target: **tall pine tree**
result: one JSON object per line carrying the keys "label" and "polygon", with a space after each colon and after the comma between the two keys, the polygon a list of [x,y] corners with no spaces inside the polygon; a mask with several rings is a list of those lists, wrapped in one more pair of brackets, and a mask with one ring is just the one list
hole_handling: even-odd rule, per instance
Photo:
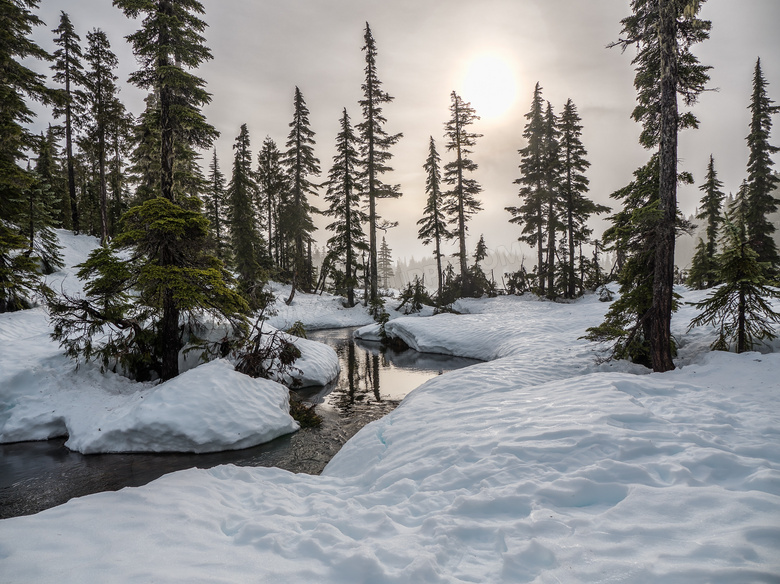
{"label": "tall pine tree", "polygon": [[713,156],[711,154],[707,169],[705,181],[699,188],[704,194],[701,199],[701,206],[695,218],[706,222],[706,241],[700,240],[693,258],[687,282],[689,286],[698,289],[709,288],[719,283],[719,269],[716,256],[718,231],[723,219],[721,210],[725,194],[720,190],[724,184],[717,178]]}
{"label": "tall pine tree", "polygon": [[226,256],[226,218],[227,206],[225,176],[220,169],[216,149],[214,149],[207,179],[207,186],[204,195],[205,213],[210,222],[210,229],[214,243],[215,253],[219,259],[224,260]]}
{"label": "tall pine tree", "polygon": [[475,179],[468,177],[467,173],[477,171],[478,165],[468,157],[481,134],[469,131],[468,127],[479,119],[473,107],[454,92],[451,93],[450,119],[445,125],[446,149],[455,153],[455,160],[445,164],[443,181],[452,187],[446,194],[445,212],[451,216],[450,222],[454,227],[454,233],[458,240],[461,284],[461,295],[465,297],[469,292],[469,277],[466,247],[467,221],[482,208],[477,196],[483,189]]}
{"label": "tall pine tree", "polygon": [[546,225],[547,230],[546,265],[545,275],[547,279],[547,298],[552,299],[556,298],[555,279],[555,268],[557,245],[556,234],[563,229],[563,224],[559,218],[564,212],[561,197],[561,172],[560,133],[557,126],[557,119],[548,100],[545,114],[544,135],[545,162],[544,167]]}
{"label": "tall pine tree", "polygon": [[441,249],[442,242],[447,239],[451,239],[452,235],[447,226],[447,218],[444,212],[444,194],[441,189],[442,178],[440,169],[441,159],[437,151],[434,139],[430,137],[428,156],[424,165],[426,173],[426,192],[428,196],[422,218],[416,223],[420,226],[418,237],[425,245],[434,244],[434,250],[437,266],[437,297],[441,298],[444,284],[441,260],[443,256]]}
{"label": "tall pine tree", "polygon": [[270,137],[266,137],[258,154],[257,178],[261,196],[260,207],[264,210],[267,232],[267,240],[269,248],[268,255],[275,260],[276,265],[280,268],[280,251],[281,243],[279,235],[279,227],[280,223],[279,210],[283,198],[287,190],[287,178],[281,163],[281,154],[275,142]]}

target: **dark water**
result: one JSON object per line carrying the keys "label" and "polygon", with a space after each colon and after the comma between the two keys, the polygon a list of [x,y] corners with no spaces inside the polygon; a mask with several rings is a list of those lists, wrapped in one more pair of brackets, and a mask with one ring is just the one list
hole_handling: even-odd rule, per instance
{"label": "dark water", "polygon": [[404,396],[424,382],[442,372],[474,364],[474,360],[418,353],[410,350],[399,352],[389,349],[383,351],[378,344],[361,342],[352,338],[353,329],[333,329],[309,333],[309,338],[331,345],[338,353],[342,371],[337,380],[327,386],[301,389],[297,392],[302,400],[317,404],[317,412],[324,418],[320,428],[305,429],[252,448],[208,454],[106,454],[84,455],[69,451],[64,445],[66,439],[0,445],[0,518],[31,514],[63,503],[71,498],[97,492],[143,485],[167,473],[193,467],[206,468],[229,463],[245,466],[274,466],[296,472],[318,474],[349,438],[365,425],[392,411]]}

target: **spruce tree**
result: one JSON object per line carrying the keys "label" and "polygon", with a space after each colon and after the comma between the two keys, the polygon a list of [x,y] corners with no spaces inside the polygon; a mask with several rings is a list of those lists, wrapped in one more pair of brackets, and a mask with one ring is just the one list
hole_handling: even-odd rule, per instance
{"label": "spruce tree", "polygon": [[53,54],[54,62],[51,68],[55,73],[53,77],[54,82],[62,84],[64,95],[62,101],[54,104],[53,111],[55,118],[64,117],[65,149],[70,210],[71,215],[70,224],[74,233],[78,233],[80,229],[78,207],[77,202],[73,147],[74,128],[78,123],[83,112],[83,92],[80,88],[83,84],[83,66],[80,61],[83,57],[79,36],[75,31],[68,14],[61,10],[60,25],[51,31],[58,35],[53,42],[59,47]]}
{"label": "spruce tree", "polygon": [[381,219],[377,210],[377,199],[386,198],[396,198],[401,196],[399,185],[389,185],[382,182],[381,175],[392,170],[388,163],[392,156],[390,149],[402,137],[402,133],[390,134],[384,129],[386,119],[383,114],[383,105],[392,102],[394,98],[382,89],[382,83],[379,79],[376,64],[377,48],[369,24],[366,22],[363,50],[366,58],[365,79],[362,85],[363,98],[359,103],[363,112],[363,121],[357,126],[362,140],[361,151],[369,212],[369,299],[372,303],[377,301],[378,294],[377,247],[377,229],[382,228]]}
{"label": "spruce tree", "polygon": [[368,221],[368,216],[361,208],[363,190],[359,175],[360,162],[358,148],[359,144],[345,107],[341,120],[341,129],[336,140],[336,154],[333,158],[333,164],[328,175],[326,200],[330,205],[324,213],[335,220],[326,228],[334,234],[328,239],[328,249],[329,263],[337,261],[343,264],[343,272],[338,276],[341,286],[346,291],[347,305],[352,308],[355,304],[354,289],[358,283],[356,275],[358,253],[368,251],[362,224]]}
{"label": "spruce tree", "polygon": [[478,166],[469,156],[476,141],[481,135],[467,130],[469,126],[479,119],[473,107],[454,92],[451,93],[450,119],[445,125],[446,149],[455,153],[455,160],[445,164],[443,181],[452,187],[447,193],[444,211],[450,215],[450,224],[454,225],[454,231],[459,243],[459,256],[461,280],[461,295],[466,296],[469,292],[467,256],[466,249],[466,237],[468,230],[468,219],[483,208],[476,197],[482,190],[480,183],[465,174],[476,171]]}
{"label": "spruce tree", "polygon": [[101,245],[105,245],[109,236],[107,166],[108,136],[110,121],[118,116],[120,108],[117,97],[118,89],[115,82],[118,78],[113,73],[119,62],[112,51],[106,34],[98,28],[87,33],[88,46],[85,58],[88,68],[83,76],[85,101],[88,108],[88,119],[85,139],[91,143],[94,151],[98,173],[99,203],[101,231]]}
{"label": "spruce tree", "polygon": [[707,169],[705,181],[699,188],[704,194],[701,199],[701,206],[696,218],[705,222],[706,226],[706,242],[700,239],[696,252],[693,258],[687,282],[690,287],[697,289],[709,288],[719,283],[719,270],[716,258],[718,231],[723,219],[721,213],[722,204],[725,197],[724,193],[720,190],[723,184],[717,177],[713,157],[711,154]]}
{"label": "spruce tree", "polygon": [[265,275],[262,270],[266,249],[258,228],[257,213],[254,203],[256,198],[257,186],[252,168],[252,157],[250,149],[250,141],[247,125],[243,124],[233,146],[235,152],[231,179],[228,185],[226,194],[228,203],[232,263],[237,274],[239,283],[252,308],[259,308],[258,293],[265,281]]}
{"label": "spruce tree", "polygon": [[274,259],[277,267],[280,267],[280,251],[281,243],[279,235],[279,227],[280,223],[279,210],[282,200],[287,190],[287,178],[281,163],[281,153],[278,149],[276,143],[270,137],[266,137],[258,154],[257,178],[261,196],[260,207],[264,210],[267,229],[267,240],[269,248],[268,255]]}
{"label": "spruce tree", "polygon": [[416,223],[420,226],[418,237],[425,245],[434,244],[434,250],[437,267],[437,298],[441,298],[443,290],[443,275],[441,261],[442,255],[441,246],[443,241],[453,237],[447,226],[447,218],[444,212],[444,194],[441,189],[442,178],[440,168],[441,160],[436,148],[434,138],[430,137],[428,158],[423,166],[426,172],[426,192],[428,196],[422,218]]}
{"label": "spruce tree", "polygon": [[525,116],[528,121],[522,133],[527,142],[526,147],[518,151],[521,157],[520,167],[521,176],[513,182],[520,185],[519,196],[523,203],[518,207],[512,206],[504,208],[513,216],[509,222],[522,225],[520,240],[536,248],[537,254],[536,272],[540,294],[545,294],[544,265],[544,236],[546,225],[546,219],[544,202],[546,198],[545,163],[547,157],[544,139],[544,103],[541,86],[537,81],[530,110]]}
{"label": "spruce tree", "polygon": [[772,309],[771,300],[780,300],[780,293],[768,278],[769,264],[760,262],[758,254],[749,244],[744,216],[736,214],[732,221],[726,218],[722,253],[718,259],[723,284],[705,299],[694,306],[701,311],[691,322],[689,329],[698,326],[713,324],[718,328],[718,339],[711,345],[713,350],[729,350],[733,343],[736,353],[752,350],[757,342],[776,338],[780,315]]}
{"label": "spruce tree", "polygon": [[749,152],[747,187],[747,206],[748,212],[745,217],[750,246],[758,255],[758,262],[768,262],[776,273],[780,266],[780,257],[772,235],[776,229],[767,216],[777,210],[779,202],[772,193],[780,182],[780,178],[772,172],[773,161],[770,156],[780,150],[768,142],[772,123],[771,116],[780,110],[767,95],[767,83],[762,73],[760,58],[755,65],[753,81],[753,90],[749,109],[751,113],[750,133],[747,137]]}
{"label": "spruce tree", "polygon": [[652,311],[649,316],[651,333],[650,340],[653,370],[666,371],[674,368],[670,327],[673,308],[674,255],[677,209],[676,190],[678,178],[677,167],[677,138],[680,128],[697,126],[697,121],[691,113],[679,113],[677,98],[679,93],[686,105],[694,104],[709,78],[707,70],[690,51],[691,46],[708,38],[711,24],[696,17],[704,0],[631,0],[632,15],[622,20],[624,37],[610,46],[637,47],[637,54],[632,63],[636,68],[635,85],[638,95],[638,104],[631,116],[644,125],[639,142],[648,149],[658,147],[659,159],[659,192],[657,222],[653,244],[655,251],[652,304]]}
{"label": "spruce tree", "polygon": [[384,235],[378,251],[378,266],[379,274],[381,277],[382,283],[382,287],[386,289],[388,288],[388,280],[394,276],[392,257],[392,251],[386,241]]}
{"label": "spruce tree", "polygon": [[320,164],[313,151],[315,133],[310,129],[309,112],[300,89],[296,86],[294,98],[294,114],[289,126],[291,130],[286,144],[287,150],[283,155],[282,162],[288,173],[290,194],[286,206],[281,213],[284,217],[284,233],[292,243],[292,253],[293,289],[288,303],[292,302],[297,286],[308,292],[313,287],[311,266],[307,265],[306,250],[311,241],[315,228],[311,214],[319,211],[308,202],[309,195],[315,196],[317,185],[311,181],[310,177],[320,175]]}
{"label": "spruce tree", "polygon": [[553,300],[556,296],[555,282],[557,242],[556,237],[557,232],[562,231],[564,226],[559,218],[565,211],[561,197],[561,184],[562,180],[561,171],[560,133],[557,126],[557,119],[548,100],[544,123],[544,144],[545,154],[544,169],[546,226],[547,232],[546,261],[547,297]]}
{"label": "spruce tree", "polygon": [[210,229],[214,243],[215,254],[219,259],[224,260],[226,255],[226,218],[227,206],[225,176],[219,168],[219,163],[216,149],[214,149],[207,179],[208,185],[204,194],[205,214],[210,222]]}
{"label": "spruce tree", "polygon": [[[561,171],[561,197],[565,212],[565,230],[568,247],[568,262],[564,268],[566,273],[564,294],[568,298],[574,298],[578,292],[574,261],[575,248],[587,242],[593,230],[586,225],[591,215],[609,212],[609,207],[597,204],[587,197],[589,181],[585,173],[590,164],[586,158],[587,153],[581,141],[582,125],[575,105],[570,98],[564,106],[559,122]],[[579,281],[579,293],[583,287],[582,277]]]}

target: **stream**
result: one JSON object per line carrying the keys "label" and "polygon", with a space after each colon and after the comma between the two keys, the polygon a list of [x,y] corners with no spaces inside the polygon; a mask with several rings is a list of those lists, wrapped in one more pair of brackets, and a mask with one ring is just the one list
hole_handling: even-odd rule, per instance
{"label": "stream", "polygon": [[323,420],[321,427],[303,429],[261,445],[245,449],[205,454],[178,453],[158,454],[101,454],[83,455],[65,448],[66,438],[0,445],[0,519],[31,514],[62,504],[72,498],[98,492],[144,485],[168,473],[192,467],[208,468],[222,464],[234,464],[244,466],[274,466],[294,472],[319,474],[348,439],[364,426],[392,411],[408,393],[426,381],[444,372],[475,364],[475,360],[439,355],[418,353],[412,350],[398,351],[353,339],[353,327],[308,332],[308,338],[330,345],[337,351],[341,367],[340,377],[326,386],[303,388],[297,391],[302,401],[316,404],[316,410]]}

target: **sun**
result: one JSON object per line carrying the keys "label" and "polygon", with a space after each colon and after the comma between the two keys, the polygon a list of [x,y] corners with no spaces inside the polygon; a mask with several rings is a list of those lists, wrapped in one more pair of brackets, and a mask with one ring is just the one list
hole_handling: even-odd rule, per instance
{"label": "sun", "polygon": [[480,117],[487,120],[503,117],[516,101],[518,88],[514,72],[507,60],[496,54],[483,54],[474,58],[467,66],[463,82],[462,97],[472,105]]}

